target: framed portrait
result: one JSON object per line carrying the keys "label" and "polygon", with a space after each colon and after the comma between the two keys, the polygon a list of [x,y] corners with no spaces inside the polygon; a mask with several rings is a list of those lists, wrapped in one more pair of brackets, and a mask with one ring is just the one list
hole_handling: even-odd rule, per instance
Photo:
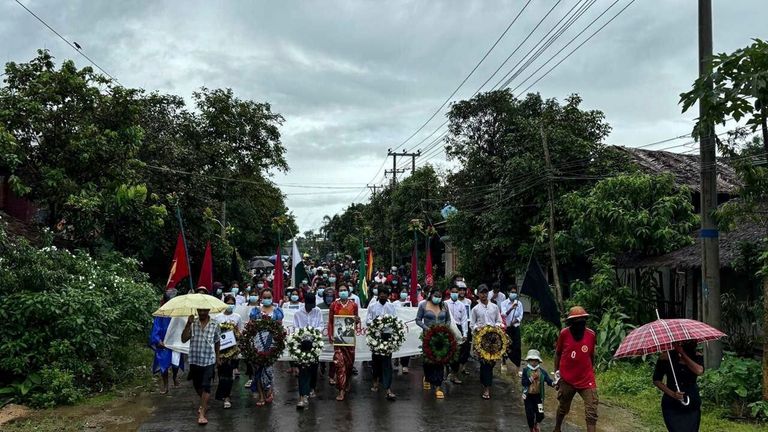
{"label": "framed portrait", "polygon": [[333,346],[355,346],[356,339],[355,324],[355,317],[352,315],[335,315],[333,324],[334,328]]}

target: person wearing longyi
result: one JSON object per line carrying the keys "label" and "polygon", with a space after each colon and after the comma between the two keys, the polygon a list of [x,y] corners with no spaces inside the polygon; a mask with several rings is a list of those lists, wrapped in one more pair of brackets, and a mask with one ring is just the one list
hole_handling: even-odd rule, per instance
{"label": "person wearing longyi", "polygon": [[554,361],[554,365],[557,384],[559,405],[556,418],[555,432],[560,432],[564,420],[570,409],[573,398],[578,392],[584,403],[587,432],[596,432],[598,401],[597,388],[594,371],[594,361],[596,341],[596,335],[594,331],[586,327],[586,321],[589,315],[582,306],[574,306],[570,309],[566,321],[567,327],[561,331],[557,341]]}
{"label": "person wearing longyi", "polygon": [[[262,406],[273,401],[274,392],[272,390],[274,379],[273,365],[261,366],[253,365],[254,373],[252,377],[251,389],[254,394],[258,394],[257,406]],[[283,310],[274,304],[273,293],[270,288],[265,288],[261,294],[261,307],[253,309],[250,313],[250,320],[269,319],[282,323],[284,316]],[[266,351],[272,346],[272,336],[260,336],[253,339],[259,350]]]}
{"label": "person wearing longyi", "polygon": [[[426,332],[430,327],[438,325],[449,325],[451,322],[451,315],[447,306],[444,304],[442,295],[439,289],[436,288],[430,293],[429,300],[419,305],[415,322],[420,328]],[[423,365],[424,373],[423,389],[430,390],[433,385],[435,388],[435,397],[438,399],[444,399],[445,395],[442,389],[444,378],[445,365],[439,364],[433,364],[425,361]]]}
{"label": "person wearing longyi", "polygon": [[[653,375],[653,383],[663,394],[661,406],[664,422],[669,432],[698,432],[701,420],[701,400],[696,378],[704,373],[703,358],[696,350],[697,343],[694,339],[673,345],[675,350],[662,353],[657,361]],[[673,375],[672,365],[674,365],[675,372]]]}
{"label": "person wearing longyi", "polygon": [[[344,401],[351,385],[352,371],[355,358],[355,346],[334,346],[334,351],[333,362],[335,377],[334,381],[338,391],[336,401]],[[334,319],[336,315],[348,316],[352,316],[355,325],[359,325],[360,321],[358,314],[358,307],[356,303],[350,299],[350,293],[346,285],[342,283],[338,287],[340,297],[329,306],[328,336],[331,343],[334,343]]]}
{"label": "person wearing longyi", "polygon": [[[318,368],[318,362],[311,364],[303,364],[299,366],[299,373],[298,377],[299,389],[299,400],[297,404],[297,408],[304,408],[309,406],[309,399],[315,396]],[[322,313],[315,303],[315,296],[307,296],[301,309],[294,314],[294,326],[297,330],[304,328],[309,327],[322,331],[325,324],[323,321]]]}
{"label": "person wearing longyi", "polygon": [[195,390],[200,397],[200,406],[198,412],[198,424],[203,425],[208,423],[206,416],[211,390],[211,383],[215,367],[219,362],[219,351],[221,334],[219,325],[210,318],[209,309],[197,309],[198,319],[193,315],[189,316],[181,337],[183,343],[190,342],[189,353],[189,360],[190,368],[188,379],[192,379]]}
{"label": "person wearing longyi", "polygon": [[[391,401],[395,400],[396,396],[391,390],[392,376],[393,371],[391,354],[387,355],[372,353],[373,384],[371,390],[375,392],[378,391],[380,383],[386,391],[386,398]],[[366,320],[366,324],[369,325],[377,318],[384,315],[396,316],[397,314],[395,307],[388,299],[390,293],[386,287],[381,287],[376,290],[377,298],[368,305]]]}
{"label": "person wearing longyi", "polygon": [[[486,284],[481,284],[478,288],[479,302],[471,309],[471,328],[476,331],[485,326],[497,326],[502,327],[503,325],[499,307],[490,301],[489,296],[489,290]],[[487,400],[491,398],[490,391],[493,380],[493,370],[495,362],[480,361],[480,381],[484,388],[482,398]]]}

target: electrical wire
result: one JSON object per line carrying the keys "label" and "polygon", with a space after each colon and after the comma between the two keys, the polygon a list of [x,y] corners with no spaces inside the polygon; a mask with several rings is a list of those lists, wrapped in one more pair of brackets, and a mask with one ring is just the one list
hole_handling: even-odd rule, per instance
{"label": "electrical wire", "polygon": [[76,46],[62,35],[38,15],[18,0],[14,1],[46,27],[68,45],[80,55],[90,62],[94,66],[116,83],[121,86],[123,85],[113,76],[82,51],[82,49]]}

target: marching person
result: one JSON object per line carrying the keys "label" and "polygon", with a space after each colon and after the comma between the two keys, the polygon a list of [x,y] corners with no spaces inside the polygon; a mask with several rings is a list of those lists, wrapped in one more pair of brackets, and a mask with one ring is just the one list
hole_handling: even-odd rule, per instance
{"label": "marching person", "polygon": [[[451,315],[447,307],[443,301],[443,297],[439,289],[433,289],[429,296],[429,300],[424,302],[419,305],[416,318],[416,324],[424,331],[435,325],[449,325],[451,322]],[[445,367],[441,365],[432,364],[425,361],[423,366],[424,370],[424,389],[429,390],[433,385],[435,388],[435,395],[436,399],[444,399],[445,395],[442,389]]]}
{"label": "marching person", "polygon": [[206,425],[208,421],[206,417],[211,390],[211,383],[214,373],[214,368],[219,362],[219,351],[221,334],[219,325],[210,318],[209,309],[197,309],[198,319],[193,315],[189,316],[181,337],[183,343],[190,342],[189,351],[189,362],[190,368],[188,379],[192,379],[194,389],[200,397],[200,406],[198,410],[198,425]]}
{"label": "marching person", "polygon": [[518,371],[521,364],[521,337],[520,326],[523,318],[524,310],[522,302],[518,298],[517,288],[513,283],[510,288],[509,298],[505,300],[501,303],[500,308],[505,319],[506,325],[506,330],[511,342],[508,349],[507,356],[514,365]]}
{"label": "marching person", "polygon": [[[335,378],[332,378],[338,390],[337,401],[344,401],[347,394],[351,387],[351,382],[355,357],[355,346],[334,346],[333,367],[334,365]],[[339,299],[335,301],[331,304],[329,309],[328,336],[331,343],[334,343],[334,317],[338,315],[347,316],[352,316],[356,327],[360,325],[360,319],[358,315],[358,307],[356,303],[350,299],[350,293],[348,287],[341,283],[338,288],[339,290]],[[329,370],[329,375],[333,374]]]}
{"label": "marching person", "polygon": [[[257,406],[263,406],[267,403],[272,403],[274,394],[272,389],[274,378],[273,365],[263,366],[258,366],[254,365],[254,373],[252,377],[251,391],[258,394]],[[260,308],[255,308],[250,312],[250,320],[269,319],[282,323],[284,316],[283,310],[274,304],[273,293],[270,288],[265,288],[261,294],[261,304]],[[254,342],[260,351],[265,351],[271,347],[272,343],[271,336],[267,336],[265,341],[260,338],[254,338]]]}
{"label": "marching person", "polygon": [[[231,408],[231,391],[233,386],[234,376],[234,372],[237,368],[239,360],[235,358],[223,359],[219,362],[218,371],[219,382],[216,390],[215,399],[224,401],[223,407],[227,409]],[[226,295],[224,301],[228,306],[223,313],[218,315],[214,320],[219,327],[223,323],[230,323],[234,325],[238,333],[243,330],[243,321],[240,315],[234,312],[236,304],[236,298],[231,295]]]}
{"label": "marching person", "polygon": [[[318,366],[318,362],[307,365],[300,365],[298,378],[299,386],[299,400],[297,404],[297,408],[305,408],[309,406],[309,399],[315,396],[315,391],[317,380]],[[303,307],[294,314],[294,328],[299,329],[309,327],[322,331],[324,324],[321,310],[315,304],[315,296],[308,296],[305,300]]]}
{"label": "marching person", "polygon": [[[179,366],[173,364],[173,352],[164,345],[164,340],[171,321],[171,317],[155,317],[153,321],[153,326],[150,334],[149,343],[150,348],[154,351],[154,359],[152,367],[152,374],[160,373],[162,381],[161,395],[169,393],[169,369],[172,369],[173,377],[174,387],[178,387],[179,383],[177,378]],[[174,287],[165,291],[161,301],[161,306],[177,295],[177,291]]]}
{"label": "marching person", "polygon": [[[449,296],[449,300],[445,302],[453,320],[457,325],[462,335],[465,339],[460,346],[460,351],[468,341],[468,317],[466,305],[459,297],[459,292],[458,287],[454,285],[451,289]],[[460,354],[455,361],[451,363],[451,372],[449,376],[449,381],[455,384],[463,384],[459,376],[460,362]]]}
{"label": "marching person", "polygon": [[492,286],[492,292],[489,292],[489,300],[493,303],[499,306],[507,299],[506,295],[501,291],[501,287],[499,282],[495,282]]}
{"label": "marching person", "polygon": [[[499,307],[489,300],[489,290],[486,284],[481,284],[478,288],[479,302],[475,305],[471,312],[471,328],[476,332],[481,328],[489,325],[502,327],[503,325]],[[488,400],[491,398],[490,391],[493,381],[493,370],[495,362],[480,361],[480,379],[484,389],[482,398]]]}
{"label": "marching person", "polygon": [[[696,341],[692,340],[675,345],[675,351],[662,353],[656,364],[653,376],[654,385],[663,392],[661,405],[664,422],[669,432],[698,432],[701,420],[701,400],[696,378],[704,373],[703,357],[696,352]],[[672,388],[673,376],[676,376],[678,388]],[[673,375],[670,362],[670,356],[675,367],[675,375]],[[681,403],[687,398],[689,402],[687,406]],[[666,385],[663,381],[666,376]]]}
{"label": "marching person", "polygon": [[459,367],[459,372],[455,374],[459,376],[468,374],[465,369],[470,357],[471,351],[472,334],[471,323],[471,311],[473,304],[472,300],[466,296],[469,292],[466,285],[463,280],[455,282],[458,289],[459,300],[465,305],[466,315],[467,319],[466,320],[467,333],[463,344],[461,345],[458,359]]}
{"label": "marching person", "polygon": [[564,420],[570,409],[572,400],[578,392],[584,403],[587,432],[595,432],[598,415],[598,396],[594,370],[594,362],[596,339],[595,331],[586,327],[586,320],[589,315],[582,306],[574,306],[570,309],[566,321],[567,327],[561,331],[557,341],[554,362],[555,374],[561,378],[557,382],[559,406],[557,412],[554,432],[560,432]]}
{"label": "marching person", "polygon": [[[385,355],[372,353],[373,383],[371,390],[377,392],[381,383],[386,391],[386,398],[391,401],[396,400],[396,395],[391,391],[392,375],[392,358],[391,354]],[[384,315],[397,316],[397,313],[393,304],[388,301],[389,291],[387,288],[383,287],[377,290],[377,299],[369,304],[367,311],[366,324],[369,325],[377,318]]]}
{"label": "marching person", "polygon": [[542,361],[538,350],[532,349],[527,352],[526,360],[527,366],[521,371],[522,397],[524,401],[524,405],[527,423],[531,432],[540,432],[539,424],[544,420],[544,411],[543,409],[545,384],[553,387],[554,383],[546,370],[540,366]]}

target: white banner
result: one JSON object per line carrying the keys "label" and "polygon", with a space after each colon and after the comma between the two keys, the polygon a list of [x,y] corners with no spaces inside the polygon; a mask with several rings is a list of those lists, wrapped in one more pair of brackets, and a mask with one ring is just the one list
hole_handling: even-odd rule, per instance
{"label": "white banner", "polygon": [[[421,342],[420,337],[422,330],[415,323],[417,308],[401,307],[396,309],[399,318],[406,324],[406,339],[399,351],[393,353],[392,357],[396,358],[421,354]],[[164,342],[167,347],[174,351],[189,354],[189,343],[181,343],[181,335],[186,323],[187,318],[172,318]],[[361,320],[362,330],[357,332],[356,339],[355,355],[356,361],[371,361],[371,352],[366,342],[366,321],[367,309],[359,309],[359,315]],[[327,362],[332,361],[333,353],[333,347],[327,337],[328,310],[322,310],[324,321],[326,325],[323,330],[325,341],[324,349],[320,357],[320,361]],[[283,309],[284,315],[283,324],[289,336],[296,330],[293,324],[296,310]],[[252,306],[237,306],[235,310],[247,323]],[[286,348],[279,361],[291,361]]]}

